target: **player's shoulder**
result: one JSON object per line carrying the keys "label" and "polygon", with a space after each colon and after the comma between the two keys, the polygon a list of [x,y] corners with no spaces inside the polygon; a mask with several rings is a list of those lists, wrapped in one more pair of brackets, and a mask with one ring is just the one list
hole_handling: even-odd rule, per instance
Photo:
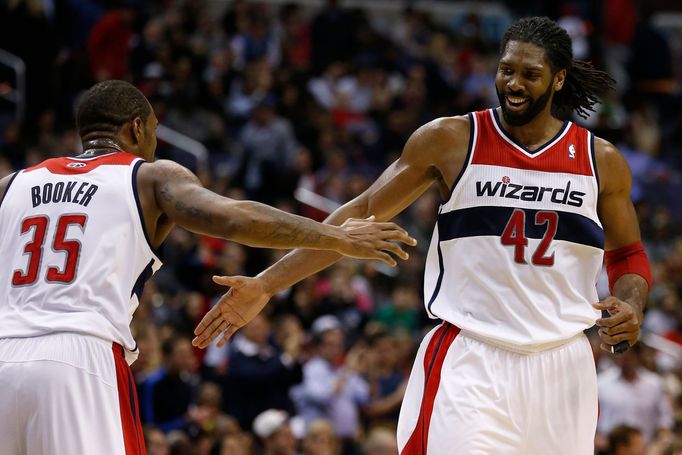
{"label": "player's shoulder", "polygon": [[137,190],[142,194],[153,194],[155,198],[159,194],[166,194],[173,187],[177,188],[184,185],[195,185],[202,186],[197,176],[187,168],[173,161],[167,160],[157,160],[152,162],[146,162],[141,165],[137,177]]}
{"label": "player's shoulder", "polygon": [[597,168],[597,172],[600,178],[600,185],[602,192],[624,188],[629,188],[632,179],[629,166],[625,158],[620,152],[615,145],[602,138],[595,136],[594,143],[594,155]]}
{"label": "player's shoulder", "polygon": [[595,159],[600,172],[602,171],[616,171],[620,172],[628,168],[627,162],[615,145],[605,139],[595,136],[594,141],[594,149]]}
{"label": "player's shoulder", "polygon": [[0,193],[2,192],[9,182],[18,172],[18,171],[9,174],[1,178],[0,179]]}
{"label": "player's shoulder", "polygon": [[468,115],[459,115],[461,116],[440,117],[430,121],[418,129],[417,132],[421,132],[421,134],[427,134],[432,136],[436,139],[441,138],[451,138],[454,136],[459,136],[463,133],[469,133],[470,125],[470,120]]}
{"label": "player's shoulder", "polygon": [[191,171],[185,167],[173,161],[164,159],[161,159],[150,162],[144,162],[140,167],[139,174],[140,178],[149,178],[155,180],[174,179],[186,177],[192,175]]}
{"label": "player's shoulder", "polygon": [[408,144],[416,145],[421,150],[449,148],[455,147],[459,144],[468,144],[470,132],[470,118],[466,116],[439,117],[423,125],[415,131],[409,139]]}
{"label": "player's shoulder", "polygon": [[596,158],[600,158],[604,160],[614,160],[623,159],[623,158],[616,146],[607,140],[597,136],[594,136],[594,150]]}
{"label": "player's shoulder", "polygon": [[10,182],[11,182],[13,178],[17,175],[18,172],[14,172],[0,179],[0,201],[3,199]]}

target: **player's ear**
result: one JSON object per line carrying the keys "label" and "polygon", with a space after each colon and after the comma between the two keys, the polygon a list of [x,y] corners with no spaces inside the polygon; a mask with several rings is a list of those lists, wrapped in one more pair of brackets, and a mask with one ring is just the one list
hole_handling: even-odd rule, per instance
{"label": "player's ear", "polygon": [[561,90],[564,84],[567,72],[566,69],[560,69],[554,76],[553,84],[554,88],[554,91],[558,91]]}
{"label": "player's ear", "polygon": [[138,144],[142,141],[144,134],[144,126],[145,128],[144,122],[141,117],[137,117],[132,121],[131,128],[132,137],[134,144]]}

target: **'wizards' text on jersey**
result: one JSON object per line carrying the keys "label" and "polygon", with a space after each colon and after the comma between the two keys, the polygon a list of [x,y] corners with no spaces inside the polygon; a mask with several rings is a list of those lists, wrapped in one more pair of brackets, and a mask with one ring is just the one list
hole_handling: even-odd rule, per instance
{"label": "'wizards' text on jersey", "polygon": [[473,334],[507,345],[532,349],[570,338],[593,325],[597,314],[590,304],[597,302],[595,283],[602,266],[604,234],[596,212],[599,188],[594,157],[594,136],[589,131],[567,121],[554,138],[536,150],[530,151],[514,141],[503,128],[495,109],[470,114],[471,136],[467,161],[452,190],[450,198],[442,205],[428,255],[425,276],[425,301],[429,315],[444,319]]}

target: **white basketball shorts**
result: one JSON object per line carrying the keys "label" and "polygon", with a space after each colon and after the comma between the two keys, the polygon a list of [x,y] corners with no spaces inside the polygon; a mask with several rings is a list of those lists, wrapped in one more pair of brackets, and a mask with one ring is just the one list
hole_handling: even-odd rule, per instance
{"label": "white basketball shorts", "polygon": [[146,453],[139,418],[134,380],[121,346],[93,337],[76,334],[61,333],[31,338],[0,339],[0,455],[142,455]]}
{"label": "white basketball shorts", "polygon": [[587,338],[581,334],[565,344],[551,349],[532,353],[518,353],[482,342],[460,333],[458,328],[447,322],[431,330],[420,345],[410,377],[400,412],[397,435],[401,455],[439,455],[443,454],[484,455],[593,455],[598,410],[596,374],[593,354]]}

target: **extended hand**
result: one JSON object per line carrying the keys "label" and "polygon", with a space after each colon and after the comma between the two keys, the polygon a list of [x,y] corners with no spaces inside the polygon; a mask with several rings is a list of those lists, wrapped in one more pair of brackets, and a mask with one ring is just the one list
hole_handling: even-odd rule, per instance
{"label": "extended hand", "polygon": [[611,353],[611,347],[623,341],[627,341],[630,346],[634,345],[638,339],[643,318],[642,312],[630,303],[621,300],[612,296],[592,306],[599,310],[607,310],[611,317],[597,319],[596,324],[600,327],[599,335],[603,343],[601,343],[601,349]]}
{"label": "extended hand", "polygon": [[345,255],[361,259],[379,259],[391,266],[395,266],[396,262],[391,254],[406,260],[409,256],[395,241],[412,246],[416,245],[416,240],[408,235],[404,229],[392,222],[374,222],[375,216],[364,219],[349,219],[340,226],[347,236],[347,241],[343,242],[339,251]]}
{"label": "extended hand", "polygon": [[230,277],[224,276],[214,276],[213,281],[218,284],[232,287],[229,291],[222,296],[218,302],[202,319],[194,331],[195,337],[192,342],[193,345],[203,349],[224,332],[224,335],[216,346],[221,348],[236,331],[256,317],[267,303],[271,296],[265,292],[259,279],[241,276]]}

